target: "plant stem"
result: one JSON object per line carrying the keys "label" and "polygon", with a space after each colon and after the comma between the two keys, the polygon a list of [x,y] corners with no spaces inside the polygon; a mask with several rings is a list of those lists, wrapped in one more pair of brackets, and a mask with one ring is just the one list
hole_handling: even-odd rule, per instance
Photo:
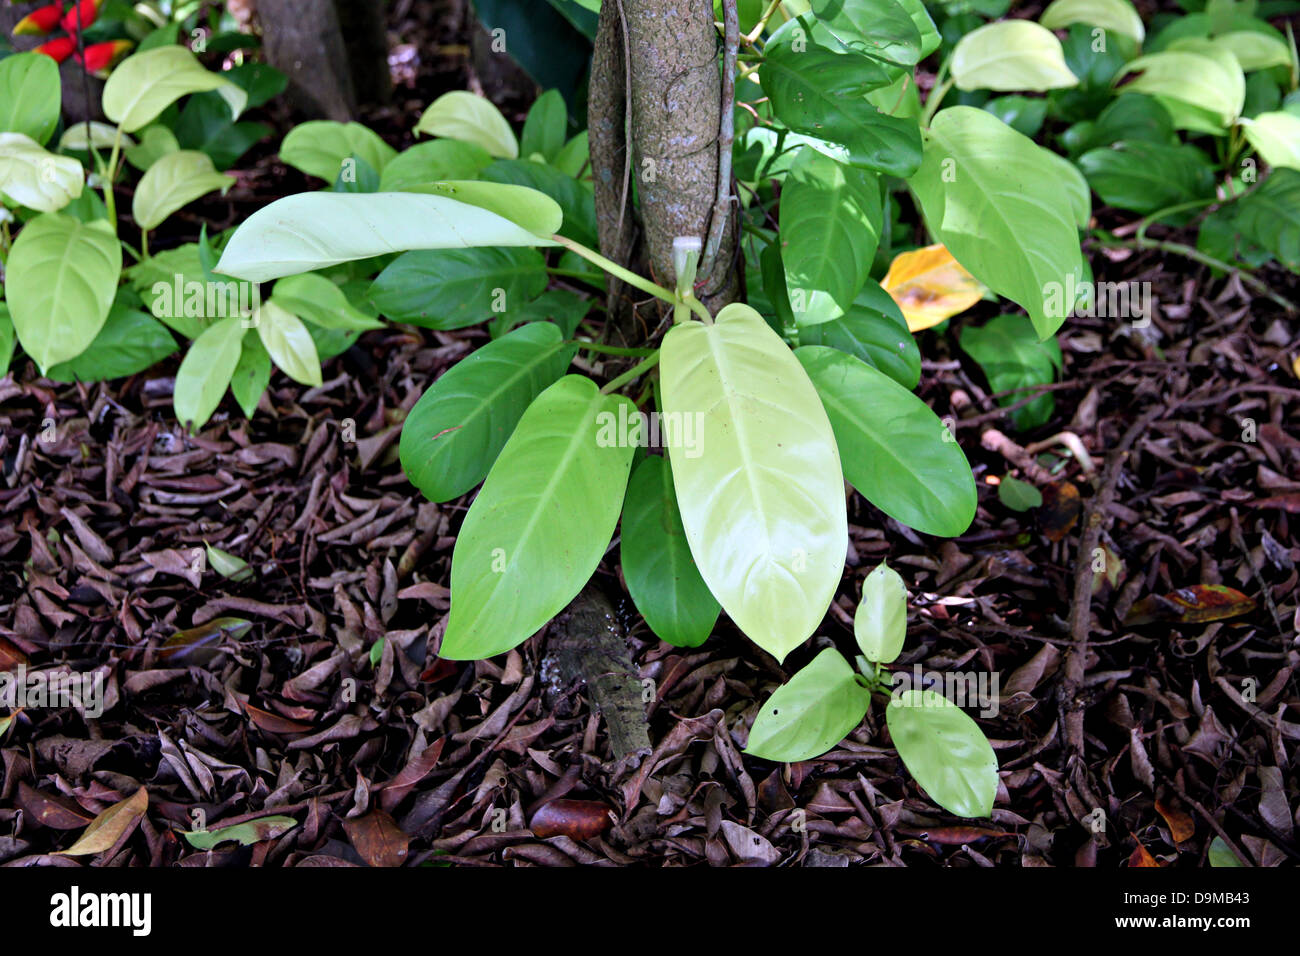
{"label": "plant stem", "polygon": [[652,355],[609,382],[600,390],[602,394],[609,394],[644,374],[657,365],[660,359],[660,352],[657,348]]}
{"label": "plant stem", "polygon": [[148,246],[148,231],[143,229],[141,231],[141,252],[145,260],[150,257]]}
{"label": "plant stem", "polygon": [[[679,297],[673,292],[642,277],[583,245],[566,237],[556,234],[550,238],[560,246],[571,251],[630,285],[671,305],[675,306],[679,304]],[[686,305],[707,324],[712,322],[712,318],[702,303],[692,297],[689,301],[680,303]]]}
{"label": "plant stem", "polygon": [[645,357],[654,354],[657,349],[647,348],[632,348],[612,346],[574,339],[565,344],[575,344],[582,350],[624,357]]}
{"label": "plant stem", "polygon": [[[955,83],[952,78],[948,77],[931,89],[924,106],[920,119],[920,124],[923,128],[927,128],[943,99]],[[940,69],[940,77],[947,69],[946,61]]]}
{"label": "plant stem", "polygon": [[746,45],[753,46],[759,39],[769,19],[776,11],[780,7],[782,0],[772,0],[764,11],[754,28],[747,34],[741,35],[740,38]]}
{"label": "plant stem", "polygon": [[120,125],[118,125],[110,155],[107,172],[102,185],[105,205],[111,227],[116,235],[118,227],[115,204],[115,197],[113,189],[121,146],[123,133]]}

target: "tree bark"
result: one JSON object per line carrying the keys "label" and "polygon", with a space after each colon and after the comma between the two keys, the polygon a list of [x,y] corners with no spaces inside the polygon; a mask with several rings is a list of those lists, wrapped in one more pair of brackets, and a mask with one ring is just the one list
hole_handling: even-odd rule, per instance
{"label": "tree bark", "polygon": [[388,64],[388,54],[385,0],[335,0],[335,7],[347,54],[354,91],[359,104],[386,104],[391,101],[392,85]]}
{"label": "tree bark", "polygon": [[346,50],[333,0],[258,0],[258,11],[264,38],[263,50],[267,61],[289,77],[289,86],[286,93],[292,108],[308,116],[343,121],[351,120],[356,113],[357,99]]}

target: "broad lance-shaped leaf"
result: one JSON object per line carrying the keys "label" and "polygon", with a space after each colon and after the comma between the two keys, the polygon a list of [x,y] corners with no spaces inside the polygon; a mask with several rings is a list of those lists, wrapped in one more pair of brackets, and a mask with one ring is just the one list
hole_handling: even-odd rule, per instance
{"label": "broad lance-shaped leaf", "polygon": [[949,700],[932,690],[908,689],[897,693],[886,709],[886,722],[895,747],[908,770],[928,795],[943,808],[959,816],[978,818],[990,816],[998,784],[997,761],[994,751],[975,721]]}
{"label": "broad lance-shaped leaf", "polygon": [[194,340],[182,361],[175,380],[173,402],[177,420],[196,429],[206,423],[218,406],[239,362],[241,351],[241,342],[246,331],[243,317],[230,317],[212,325]]}
{"label": "broad lance-shaped leaf", "polygon": [[325,329],[354,330],[361,331],[385,327],[383,322],[363,313],[351,304],[343,290],[333,282],[321,275],[313,273],[304,273],[280,279],[274,287],[273,298],[283,308],[305,320]]}
{"label": "broad lance-shaped leaf", "polygon": [[209,156],[201,151],[180,150],[163,156],[150,166],[138,184],[133,199],[133,215],[138,225],[145,230],[154,229],[173,213],[190,202],[212,191],[219,190],[224,194],[236,180],[234,176],[218,173]]}
{"label": "broad lance-shaped leaf", "polygon": [[469,248],[483,246],[551,246],[555,243],[491,211],[441,196],[410,193],[354,194],[319,192],[287,196],[256,212],[238,228],[226,246],[215,272],[259,282],[324,268],[352,260],[416,249]]}
{"label": "broad lance-shaped leaf", "polygon": [[1141,74],[1123,87],[1123,92],[1137,92],[1163,96],[1208,112],[1223,127],[1232,124],[1241,113],[1245,98],[1245,78],[1239,63],[1228,50],[1215,47],[1212,41],[1205,41],[1205,45],[1192,49],[1167,50],[1143,56],[1129,62],[1114,80],[1118,83],[1122,77],[1135,72]]}
{"label": "broad lance-shaped leaf", "polygon": [[322,383],[322,370],[316,347],[307,329],[298,317],[278,304],[273,298],[261,305],[253,317],[253,323],[264,346],[275,364],[291,378],[304,385],[319,387]]}
{"label": "broad lance-shaped leaf", "polygon": [[114,299],[121,270],[121,245],[106,222],[100,219],[88,224],[61,213],[45,213],[28,222],[14,242],[7,265],[5,292],[17,338],[43,371],[77,356],[93,341],[105,323]]}
{"label": "broad lance-shaped leaf", "polygon": [[399,444],[402,466],[411,482],[430,500],[441,503],[459,497],[484,479],[531,402],[548,386],[564,375],[578,347],[564,344],[560,329],[549,321],[526,324],[479,349],[455,365],[432,384],[408,414]]}
{"label": "broad lance-shaped leaf", "polygon": [[1044,91],[1078,86],[1079,81],[1066,64],[1060,41],[1047,29],[1028,20],[1007,20],[987,24],[964,35],[953,50],[951,72],[958,89],[966,91],[985,89],[999,91]]}
{"label": "broad lance-shaped leaf", "polygon": [[1083,259],[1075,221],[1076,211],[1072,190],[1062,190],[1056,158],[984,110],[959,105],[938,112],[928,132],[923,163],[909,183],[920,203],[930,231],[972,275],[994,291],[1017,302],[1028,312],[1041,338],[1049,336],[1063,323],[1071,307],[1058,292],[1069,283],[1082,281]]}
{"label": "broad lance-shaped leaf", "polygon": [[1063,29],[1075,23],[1082,23],[1132,38],[1139,46],[1145,38],[1145,29],[1140,16],[1129,0],[1053,0],[1039,18],[1040,25],[1050,30]]}
{"label": "broad lance-shaped leaf", "polygon": [[755,310],[743,303],[725,306],[711,326],[692,321],[673,327],[663,339],[661,364],[664,413],[669,421],[697,420],[698,456],[670,447],[674,485],[690,549],[705,582],[732,619],[749,638],[780,660],[809,637],[821,622],[839,583],[847,550],[847,523],[842,473],[835,438],[816,390],[786,345]]}
{"label": "broad lance-shaped leaf", "polygon": [[965,531],[973,519],[976,506],[976,491],[970,466],[951,433],[925,403],[883,373],[848,354],[820,346],[802,346],[794,352],[815,387],[834,431],[843,464],[844,477],[876,507],[908,526],[930,534],[956,536]]}
{"label": "broad lance-shaped leaf", "polygon": [[1300,170],[1300,115],[1284,111],[1259,113],[1254,119],[1241,118],[1240,122],[1247,140],[1270,166]]}
{"label": "broad lance-shaped leaf", "polygon": [[630,596],[654,633],[668,643],[681,647],[697,647],[709,637],[721,609],[695,566],[686,538],[673,487],[671,468],[666,458],[651,455],[636,468],[629,483],[623,515],[620,553],[624,577]]}
{"label": "broad lance-shaped leaf", "polygon": [[233,120],[243,111],[248,99],[246,91],[220,74],[207,71],[185,46],[169,45],[139,52],[127,58],[114,69],[104,88],[102,100],[105,114],[126,133],[135,132],[148,124],[181,96],[194,93],[215,90],[229,106]]}
{"label": "broad lance-shaped leaf", "polygon": [[415,128],[416,132],[463,141],[479,146],[495,157],[513,159],[518,156],[518,143],[509,124],[491,101],[466,91],[451,91],[439,97],[425,110]]}
{"label": "broad lance-shaped leaf", "polygon": [[280,148],[280,157],[282,161],[308,174],[332,183],[340,174],[343,162],[354,155],[362,160],[378,173],[382,173],[387,164],[398,153],[370,129],[359,123],[316,120],[298,125],[285,136]]}
{"label": "broad lance-shaped leaf", "polygon": [[869,708],[871,693],[858,682],[851,666],[836,649],[826,648],[763,704],[750,731],[745,752],[769,760],[791,762],[810,759],[825,753],[846,737],[861,721]]}
{"label": "broad lance-shaped leaf", "polygon": [[61,89],[59,68],[52,58],[41,53],[25,52],[12,54],[0,60],[0,132],[11,132],[25,135],[40,145],[46,144],[58,124],[61,110]]}
{"label": "broad lance-shaped leaf", "polygon": [[6,196],[13,202],[41,212],[56,212],[81,195],[85,177],[81,164],[74,159],[49,153],[29,137],[19,133],[0,133],[0,194]]}
{"label": "broad lance-shaped leaf", "polygon": [[873,663],[887,664],[892,662],[900,655],[906,636],[907,591],[905,583],[899,574],[882,562],[863,581],[861,600],[855,612],[854,623],[855,638],[865,657]]}
{"label": "broad lance-shaped leaf", "polygon": [[604,416],[617,417],[628,399],[599,393],[594,381],[572,374],[551,385],[531,403],[492,468],[460,528],[453,554],[451,577],[451,609],[439,656],[454,660],[481,659],[508,651],[535,633],[571,601],[593,575],[612,537],[624,497],[634,447],[605,444],[598,439]]}

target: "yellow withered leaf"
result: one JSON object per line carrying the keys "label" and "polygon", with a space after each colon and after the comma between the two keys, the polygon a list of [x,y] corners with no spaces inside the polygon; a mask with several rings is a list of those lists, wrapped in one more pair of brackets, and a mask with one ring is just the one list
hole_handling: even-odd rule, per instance
{"label": "yellow withered leaf", "polygon": [[882,285],[900,307],[911,332],[922,331],[968,309],[982,298],[984,288],[949,252],[942,243],[899,254],[894,258]]}

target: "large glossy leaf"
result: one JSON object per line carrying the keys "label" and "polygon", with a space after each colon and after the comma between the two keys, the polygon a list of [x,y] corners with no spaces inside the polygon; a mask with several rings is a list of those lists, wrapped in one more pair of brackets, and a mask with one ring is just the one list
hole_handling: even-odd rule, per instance
{"label": "large glossy leaf", "polygon": [[1168,50],[1142,56],[1127,64],[1124,73],[1139,73],[1138,77],[1122,88],[1126,91],[1158,95],[1206,111],[1222,126],[1229,126],[1240,115],[1245,99],[1245,78],[1240,66],[1233,55],[1225,49],[1215,50],[1209,41],[1201,41],[1207,45],[1194,50],[1186,49]]}
{"label": "large glossy leaf", "polygon": [[232,118],[237,118],[247,104],[247,92],[219,74],[207,71],[185,46],[169,45],[131,55],[114,69],[103,90],[103,109],[108,118],[128,133],[137,131],[152,121],[167,107],[184,95],[212,90],[217,91],[230,107]]}
{"label": "large glossy leaf", "polygon": [[507,183],[458,180],[443,181],[412,186],[410,191],[444,196],[494,213],[537,235],[548,236],[560,231],[564,217],[560,204],[546,193],[525,185]]}
{"label": "large glossy leaf", "polygon": [[1292,272],[1300,272],[1300,171],[1283,168],[1274,171],[1258,189],[1238,201],[1234,223],[1245,237],[1271,253]]}
{"label": "large glossy leaf", "polygon": [[264,207],[246,220],[226,245],[216,272],[259,282],[389,253],[415,249],[470,248],[484,246],[545,246],[553,244],[495,213],[441,196],[409,193],[354,194],[319,192],[289,196]]}
{"label": "large glossy leaf", "polygon": [[176,417],[180,422],[197,430],[205,424],[219,404],[240,360],[241,343],[246,331],[244,319],[237,317],[230,317],[211,325],[190,346],[177,373],[173,398]]}
{"label": "large glossy leaf", "polygon": [[288,311],[272,299],[262,304],[253,317],[253,323],[264,346],[275,364],[291,378],[304,385],[319,387],[322,383],[322,373],[319,356],[311,336],[299,317]]}
{"label": "large glossy leaf", "polygon": [[52,367],[46,374],[51,380],[66,382],[76,381],[91,382],[126,377],[146,370],[177,351],[175,339],[160,322],[142,311],[119,303],[114,304],[103,326],[90,345],[76,358]]}
{"label": "large glossy leaf", "polygon": [[520,644],[549,621],[573,599],[594,573],[612,536],[624,498],[634,448],[603,445],[597,440],[601,413],[617,415],[626,398],[602,395],[591,380],[570,374],[549,387],[531,403],[487,477],[457,536],[451,571],[451,609],[439,656],[454,660],[477,659],[502,653]]}
{"label": "large glossy leaf", "polygon": [[23,134],[42,146],[47,142],[57,126],[61,108],[61,88],[58,65],[49,57],[35,52],[12,54],[0,60],[0,131]]}
{"label": "large glossy leaf", "polygon": [[904,66],[914,66],[921,58],[922,39],[917,25],[908,10],[894,0],[812,0],[812,10],[817,18],[817,25],[827,31],[845,48]]}
{"label": "large glossy leaf", "polygon": [[913,389],[920,380],[921,363],[919,350],[901,310],[890,294],[873,281],[869,279],[845,315],[829,322],[801,326],[799,330],[799,344],[828,346],[850,354],[887,374],[905,388]]}
{"label": "large glossy leaf", "polygon": [[56,212],[81,195],[85,179],[82,165],[74,159],[49,153],[28,136],[20,133],[0,133],[0,192],[14,202],[40,212]]}
{"label": "large glossy leaf", "polygon": [[1300,170],[1300,115],[1284,111],[1273,111],[1259,114],[1252,119],[1240,119],[1247,140],[1270,166]]}
{"label": "large glossy leaf", "polygon": [[1129,37],[1140,45],[1145,37],[1145,29],[1140,16],[1129,0],[1053,0],[1039,18],[1040,25],[1050,30],[1063,29],[1075,23],[1081,23],[1097,27]]}
{"label": "large glossy leaf", "polygon": [[438,502],[453,500],[468,491],[484,479],[530,403],[565,372],[577,350],[575,345],[565,345],[560,330],[552,323],[539,322],[526,325],[486,345],[453,366],[426,390],[409,414],[403,426],[400,444],[401,464],[411,482],[430,500]]}
{"label": "large glossy leaf", "polygon": [[552,230],[590,247],[598,245],[593,193],[590,187],[579,182],[572,176],[554,167],[522,160],[496,160],[480,174],[483,180],[493,183],[529,188],[554,200],[563,212],[563,225]]}
{"label": "large glossy leaf", "polygon": [[958,105],[938,112],[928,133],[923,164],[909,183],[920,202],[930,231],[974,277],[996,292],[1017,302],[1030,314],[1041,337],[1052,334],[1069,314],[1050,290],[1082,278],[1083,260],[1075,222],[1074,200],[1070,191],[1060,188],[1059,159],[983,110]]}
{"label": "large glossy leaf", "polygon": [[886,708],[886,722],[892,739],[901,759],[917,782],[938,805],[959,816],[973,818],[990,817],[998,783],[997,762],[993,749],[975,722],[959,708],[935,691],[911,689],[899,694]]}
{"label": "large glossy leaf", "polygon": [[60,213],[45,213],[28,222],[15,241],[7,263],[5,293],[18,339],[43,372],[60,362],[75,358],[92,342],[104,324],[114,299],[121,270],[121,247],[109,226],[101,220],[87,224]]}
{"label": "large glossy leaf", "polygon": [[906,635],[907,589],[901,576],[882,562],[864,579],[860,602],[854,615],[854,632],[856,641],[866,659],[874,663],[889,664],[901,654]]}
{"label": "large glossy leaf", "polygon": [[542,292],[548,283],[545,262],[540,253],[532,249],[506,248],[481,248],[477,249],[418,250],[405,253],[384,269],[369,288],[369,298],[383,314],[393,319],[436,329],[452,329],[467,326],[519,307]]}
{"label": "large glossy leaf", "polygon": [[1076,162],[1093,190],[1109,205],[1141,213],[1148,213],[1195,199],[1213,197],[1216,170],[1202,150],[1190,145],[1165,145],[1138,140],[1120,142],[1084,153]]}
{"label": "large glossy leaf", "polygon": [[558,90],[551,89],[539,96],[528,112],[520,138],[520,154],[525,157],[539,156],[545,161],[552,162],[565,144],[568,125],[567,109],[563,97]]}
{"label": "large glossy leaf", "polygon": [[[1072,154],[1078,154],[1094,148],[1106,146],[1122,141],[1139,140],[1168,145],[1176,143],[1172,117],[1156,98],[1142,94],[1125,93],[1109,104],[1091,125],[1078,124],[1082,129],[1081,135],[1070,137],[1067,144]],[[1063,143],[1070,134],[1068,130]]]}
{"label": "large glossy leaf", "polygon": [[846,479],[875,506],[902,523],[928,534],[955,536],[965,531],[974,517],[977,495],[969,463],[947,428],[923,401],[876,369],[843,352],[818,346],[803,346],[795,351],[824,405],[839,447]]}
{"label": "large glossy leaf", "polygon": [[1077,86],[1079,81],[1066,65],[1060,41],[1047,29],[1028,20],[1008,20],[988,24],[965,34],[957,44],[952,55],[951,72],[958,90],[1043,91]]}
{"label": "large glossy leaf", "polygon": [[[961,331],[960,346],[979,364],[989,382],[992,392],[999,393],[1052,382],[1061,366],[1062,358],[1059,345],[1053,337],[1040,342],[1030,322],[1024,316],[1006,315],[992,319],[981,327],[968,326]],[[1013,425],[1021,430],[1037,427],[1050,419],[1055,407],[1055,400],[1052,392],[1045,392],[1029,403],[1011,412]],[[1002,406],[1014,404],[1029,396],[1028,391],[1001,396],[998,400]]]}
{"label": "large glossy leaf", "polygon": [[224,194],[235,181],[235,177],[217,172],[210,157],[201,151],[178,150],[162,157],[150,166],[138,184],[133,199],[133,216],[141,229],[150,230],[156,228],[171,214],[195,199],[218,189]]}
{"label": "large glossy leaf", "polygon": [[469,92],[456,90],[443,94],[425,110],[415,128],[415,132],[467,142],[481,147],[494,157],[512,159],[518,157],[518,143],[510,126],[497,108],[487,99]]}
{"label": "large glossy leaf", "polygon": [[753,641],[780,660],[810,636],[822,620],[840,580],[847,548],[847,520],[840,462],[831,425],[812,384],[783,341],[751,307],[735,303],[723,309],[711,326],[692,321],[671,328],[662,343],[662,395],[665,414],[680,422],[697,415],[700,454],[692,457],[672,449],[671,462],[675,489],[692,555],[708,587],[739,628]]}
{"label": "large glossy leaf", "polygon": [[745,753],[773,761],[793,762],[810,759],[825,753],[846,737],[862,720],[870,704],[871,692],[858,683],[851,666],[835,648],[827,648],[797,673],[762,705],[750,731]]}
{"label": "large glossy leaf", "polygon": [[364,313],[351,304],[343,290],[333,282],[323,276],[313,273],[306,273],[279,279],[274,288],[273,300],[284,309],[322,328],[361,331],[385,327],[383,322]]}
{"label": "large glossy leaf", "polygon": [[781,248],[788,292],[799,324],[808,324],[804,314],[818,309],[817,293],[827,297],[832,308],[827,318],[837,318],[849,309],[867,278],[879,239],[881,224],[880,186],[877,176],[842,164],[810,148],[803,147],[789,173],[781,194]]}
{"label": "large glossy leaf", "polygon": [[480,147],[455,140],[441,139],[416,144],[401,152],[384,166],[381,175],[380,190],[384,192],[402,191],[416,185],[448,180],[464,180],[473,179],[492,162],[492,157]]}
{"label": "large glossy leaf", "polygon": [[343,161],[353,156],[363,160],[378,173],[382,173],[388,163],[397,155],[396,151],[371,130],[359,123],[316,120],[300,124],[286,135],[280,147],[280,158],[286,163],[308,174],[332,183],[339,176]]}
{"label": "large glossy leaf", "polygon": [[1291,61],[1291,52],[1285,40],[1278,36],[1254,30],[1234,30],[1213,37],[1213,43],[1232,52],[1243,70],[1248,72],[1266,69],[1273,67],[1287,67]]}
{"label": "large glossy leaf", "polygon": [[709,637],[721,608],[708,589],[691,555],[673,487],[671,465],[663,456],[649,456],[636,468],[629,483],[622,521],[621,558],[624,579],[631,597],[653,632],[664,641],[679,647],[697,647]]}
{"label": "large glossy leaf", "polygon": [[865,99],[869,91],[889,85],[893,79],[883,67],[863,54],[838,54],[814,45],[799,53],[793,43],[774,37],[768,44],[760,74],[763,91],[769,96],[777,118],[792,130],[845,146],[850,164],[905,177],[911,175],[919,161],[920,147],[918,127],[914,120],[887,116]]}

